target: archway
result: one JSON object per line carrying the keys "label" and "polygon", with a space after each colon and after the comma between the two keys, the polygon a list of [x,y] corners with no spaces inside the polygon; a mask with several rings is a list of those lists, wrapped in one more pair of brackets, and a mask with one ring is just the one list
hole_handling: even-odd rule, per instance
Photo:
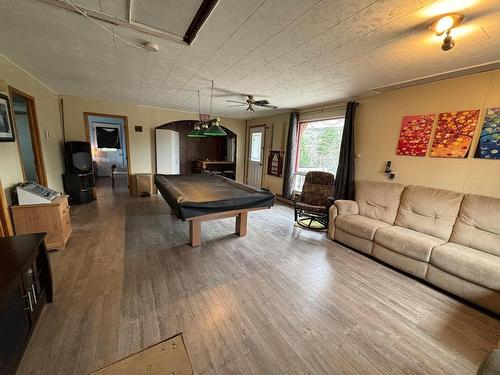
{"label": "archway", "polygon": [[237,137],[235,133],[223,126],[221,126],[228,136],[224,137],[191,138],[186,136],[192,131],[195,124],[199,122],[195,120],[180,120],[166,123],[155,128],[156,129],[165,129],[175,131],[179,133],[179,162],[181,175],[188,175],[201,172],[200,161],[230,161],[233,165],[221,165],[219,168],[216,163],[210,166],[214,170],[232,168],[236,174],[236,157]]}

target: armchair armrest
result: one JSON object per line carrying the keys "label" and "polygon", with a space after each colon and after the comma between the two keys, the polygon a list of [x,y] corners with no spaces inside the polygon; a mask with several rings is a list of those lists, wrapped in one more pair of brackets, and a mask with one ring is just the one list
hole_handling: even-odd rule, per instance
{"label": "armchair armrest", "polygon": [[336,208],[337,206],[338,213],[339,215],[350,214],[359,214],[359,207],[357,202],[356,201],[346,200],[336,200],[335,203]]}

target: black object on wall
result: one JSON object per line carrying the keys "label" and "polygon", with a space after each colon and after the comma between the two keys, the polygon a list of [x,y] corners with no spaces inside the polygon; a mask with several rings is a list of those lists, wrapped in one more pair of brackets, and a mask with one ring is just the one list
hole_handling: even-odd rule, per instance
{"label": "black object on wall", "polygon": [[45,303],[52,302],[53,297],[51,268],[44,240],[46,233],[39,233],[0,238],[0,304],[0,374],[7,375],[14,375]]}
{"label": "black object on wall", "polygon": [[355,114],[358,103],[356,102],[349,102],[347,105],[339,158],[339,162],[335,180],[335,199],[346,199],[353,200],[355,195],[355,151],[354,132]]}
{"label": "black object on wall", "polygon": [[88,173],[93,171],[92,159],[91,148],[90,143],[86,142],[77,141],[65,142],[65,153],[66,173]]}
{"label": "black object on wall", "polygon": [[285,164],[283,174],[283,195],[285,198],[292,199],[293,191],[293,181],[295,172],[296,162],[296,158],[298,147],[298,122],[299,112],[291,112],[290,115],[288,133],[287,140],[287,146],[285,156]]}
{"label": "black object on wall", "polygon": [[96,131],[97,145],[98,148],[104,148],[121,149],[120,138],[120,134],[118,128],[112,128],[97,126],[95,128]]}

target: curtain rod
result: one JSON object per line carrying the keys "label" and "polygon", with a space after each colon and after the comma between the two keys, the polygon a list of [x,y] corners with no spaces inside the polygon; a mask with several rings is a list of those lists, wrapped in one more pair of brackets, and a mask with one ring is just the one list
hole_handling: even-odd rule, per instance
{"label": "curtain rod", "polygon": [[[319,112],[323,112],[334,109],[341,109],[346,107],[348,103],[349,102],[345,102],[345,104],[341,105],[333,106],[319,109],[315,109],[303,111],[298,110],[300,114],[305,114]],[[356,105],[359,105],[359,103],[356,103]]]}
{"label": "curtain rod", "polygon": [[316,109],[305,111],[299,111],[300,114],[314,113],[317,112],[323,112],[334,109],[338,109],[345,108],[347,104],[347,103],[343,105],[333,106],[335,107],[329,107],[320,109]]}

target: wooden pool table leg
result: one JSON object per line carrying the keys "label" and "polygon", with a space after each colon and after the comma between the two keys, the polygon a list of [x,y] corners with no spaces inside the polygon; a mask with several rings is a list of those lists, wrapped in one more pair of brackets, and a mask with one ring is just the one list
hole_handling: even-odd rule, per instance
{"label": "wooden pool table leg", "polygon": [[197,220],[192,220],[190,221],[189,222],[189,232],[191,245],[192,247],[196,247],[201,245],[201,221]]}
{"label": "wooden pool table leg", "polygon": [[237,215],[236,218],[235,233],[239,235],[240,236],[246,236],[247,232],[247,223],[248,213],[246,212],[242,212]]}

